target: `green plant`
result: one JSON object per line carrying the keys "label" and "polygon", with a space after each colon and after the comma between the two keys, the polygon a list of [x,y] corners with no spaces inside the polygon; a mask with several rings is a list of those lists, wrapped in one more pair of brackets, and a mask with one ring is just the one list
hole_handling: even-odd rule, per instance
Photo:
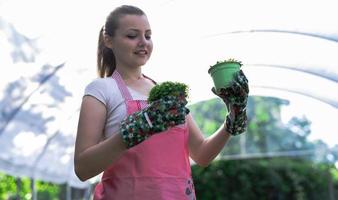
{"label": "green plant", "polygon": [[[272,200],[289,200],[287,199],[301,200],[306,199],[306,200],[329,199],[329,177],[328,170],[337,171],[334,166],[321,163],[315,163],[305,159],[287,158],[263,158],[261,159],[233,160],[219,160],[212,162],[207,168],[194,165],[192,167],[192,174],[195,186],[196,195],[198,199],[209,200],[249,200],[253,199]],[[333,189],[336,195],[337,189],[337,183],[333,178],[332,183],[334,187]]]}
{"label": "green plant", "polygon": [[[217,61],[215,65],[220,64],[221,63],[238,63],[241,67],[243,65],[242,62],[233,58],[231,58],[221,61]],[[215,66],[214,65],[212,66],[211,67]]]}
{"label": "green plant", "polygon": [[149,94],[148,101],[150,103],[161,98],[165,96],[184,96],[186,99],[188,96],[188,91],[189,89],[187,85],[183,83],[177,82],[166,81],[153,87]]}

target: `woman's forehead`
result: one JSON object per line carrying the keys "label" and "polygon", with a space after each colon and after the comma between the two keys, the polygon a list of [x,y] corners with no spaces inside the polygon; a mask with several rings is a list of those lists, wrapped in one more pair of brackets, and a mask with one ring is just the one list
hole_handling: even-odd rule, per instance
{"label": "woman's forehead", "polygon": [[146,16],[144,15],[123,15],[119,20],[119,27],[122,31],[133,30],[150,30],[150,25]]}

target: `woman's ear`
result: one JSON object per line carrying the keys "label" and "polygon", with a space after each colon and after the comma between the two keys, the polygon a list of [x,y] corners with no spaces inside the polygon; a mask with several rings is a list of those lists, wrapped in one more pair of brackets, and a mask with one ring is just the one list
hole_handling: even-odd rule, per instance
{"label": "woman's ear", "polygon": [[112,38],[110,36],[106,35],[104,35],[104,45],[108,48],[112,49],[112,45],[113,47],[112,42]]}

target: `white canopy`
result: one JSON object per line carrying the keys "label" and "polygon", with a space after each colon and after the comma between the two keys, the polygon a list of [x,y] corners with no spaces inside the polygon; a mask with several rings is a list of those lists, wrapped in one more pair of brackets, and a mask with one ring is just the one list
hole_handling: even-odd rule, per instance
{"label": "white canopy", "polygon": [[297,95],[323,103],[330,108],[333,119],[327,119],[331,124],[338,115],[338,29],[336,20],[338,16],[333,1],[191,1],[187,0],[173,1],[166,0],[158,1],[110,1],[90,2],[62,0],[48,3],[41,0],[22,1],[16,0],[0,2],[0,62],[1,66],[0,103],[0,170],[12,175],[25,176],[57,183],[68,183],[75,187],[85,187],[89,183],[83,183],[75,176],[73,168],[73,152],[79,109],[84,88],[96,75],[95,68],[96,45],[99,30],[109,12],[120,4],[132,4],[138,6],[147,13],[153,31],[154,51],[151,59],[144,69],[146,74],[158,81],[172,80],[184,82],[190,86],[190,104],[216,97],[211,93],[212,81],[207,71],[210,65],[227,58],[235,58],[244,62],[243,70],[249,79],[250,87],[250,95],[261,95],[288,98]]}

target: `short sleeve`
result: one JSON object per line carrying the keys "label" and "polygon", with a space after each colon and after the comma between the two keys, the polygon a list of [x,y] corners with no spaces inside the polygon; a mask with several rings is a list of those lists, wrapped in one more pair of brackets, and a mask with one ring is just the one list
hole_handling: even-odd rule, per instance
{"label": "short sleeve", "polygon": [[94,80],[87,85],[85,89],[84,96],[91,96],[95,98],[101,102],[105,105],[107,105],[107,87],[105,82],[104,79],[101,79],[99,78]]}

